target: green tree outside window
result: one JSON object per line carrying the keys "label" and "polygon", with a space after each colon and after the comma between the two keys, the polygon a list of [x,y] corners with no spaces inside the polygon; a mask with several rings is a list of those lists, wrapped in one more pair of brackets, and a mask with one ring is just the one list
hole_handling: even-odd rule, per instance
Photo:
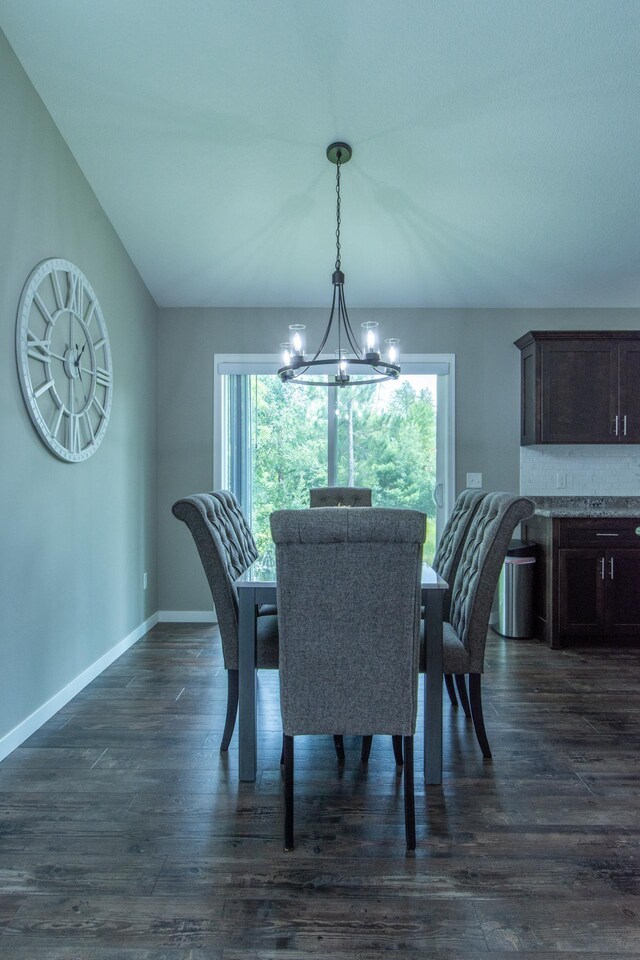
{"label": "green tree outside window", "polygon": [[[425,558],[432,559],[435,549],[435,508],[433,493],[436,481],[436,430],[435,377],[406,377],[383,392],[375,385],[337,390],[337,484],[372,487],[374,505],[418,509],[426,513],[428,518]],[[272,548],[268,516],[273,510],[308,507],[310,487],[327,485],[328,434],[327,389],[283,385],[275,376],[251,375],[253,489],[252,528],[261,554]]]}

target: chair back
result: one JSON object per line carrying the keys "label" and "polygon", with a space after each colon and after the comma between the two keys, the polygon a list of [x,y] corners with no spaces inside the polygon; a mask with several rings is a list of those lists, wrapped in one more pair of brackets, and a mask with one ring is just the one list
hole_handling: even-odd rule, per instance
{"label": "chair back", "polygon": [[178,500],[172,507],[173,515],[187,525],[193,537],[208,581],[216,611],[222,642],[224,660],[226,669],[238,669],[238,598],[234,582],[259,556],[251,531],[237,499],[231,492],[225,490],[192,495]]}
{"label": "chair back", "polygon": [[469,654],[469,673],[482,673],[486,640],[492,604],[499,576],[514,530],[519,523],[531,516],[535,508],[533,501],[528,498],[506,493],[495,493],[486,495],[478,507],[468,532],[453,588],[449,621]]}
{"label": "chair back", "polygon": [[458,496],[441,536],[432,565],[436,571],[449,585],[449,589],[446,593],[443,602],[443,617],[445,621],[449,620],[452,590],[467,534],[476,511],[486,494],[482,491],[474,490],[465,490]]}
{"label": "chair back", "polygon": [[310,493],[310,508],[325,507],[372,507],[372,492],[370,488],[358,487],[329,487],[311,488]]}
{"label": "chair back", "polygon": [[281,710],[285,735],[314,734],[370,734],[413,735],[416,721],[420,612],[420,578],[426,516],[418,511],[390,509],[348,510],[317,508],[297,511],[280,511],[271,515],[271,531],[276,546],[277,596],[279,622]]}

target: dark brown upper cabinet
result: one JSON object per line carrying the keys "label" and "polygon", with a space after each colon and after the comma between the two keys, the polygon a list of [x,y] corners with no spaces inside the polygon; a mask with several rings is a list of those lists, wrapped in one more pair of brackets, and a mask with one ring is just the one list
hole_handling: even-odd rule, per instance
{"label": "dark brown upper cabinet", "polygon": [[619,392],[620,438],[622,442],[629,442],[636,443],[640,442],[640,339],[633,341],[627,341],[619,344],[618,352],[619,360]]}
{"label": "dark brown upper cabinet", "polygon": [[532,331],[514,342],[521,352],[521,445],[540,444],[577,444],[640,443],[640,331],[567,332],[547,331]]}

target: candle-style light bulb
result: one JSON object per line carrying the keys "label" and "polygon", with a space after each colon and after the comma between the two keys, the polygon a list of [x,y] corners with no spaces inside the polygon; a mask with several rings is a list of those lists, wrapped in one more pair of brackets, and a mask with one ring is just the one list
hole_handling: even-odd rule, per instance
{"label": "candle-style light bulb", "polygon": [[363,350],[365,357],[369,357],[374,358],[378,356],[379,350],[379,338],[378,323],[375,321],[367,321],[362,323],[363,337]]}
{"label": "candle-style light bulb", "polygon": [[293,324],[289,326],[290,340],[293,356],[293,357],[303,358],[305,350],[304,337],[305,325],[299,324]]}
{"label": "candle-style light bulb", "polygon": [[335,382],[339,385],[343,386],[351,380],[348,372],[349,352],[344,348],[339,348],[338,355],[338,369],[335,378]]}
{"label": "candle-style light bulb", "polygon": [[384,341],[387,348],[387,358],[389,363],[396,365],[399,359],[399,340],[396,338],[389,338]]}
{"label": "candle-style light bulb", "polygon": [[281,344],[282,356],[282,361],[284,366],[289,366],[291,362],[290,344],[287,342]]}

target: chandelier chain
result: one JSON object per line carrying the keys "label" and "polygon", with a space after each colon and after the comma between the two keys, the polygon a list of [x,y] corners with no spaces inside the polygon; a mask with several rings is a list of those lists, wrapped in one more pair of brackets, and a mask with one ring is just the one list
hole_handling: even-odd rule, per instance
{"label": "chandelier chain", "polygon": [[340,238],[341,212],[340,176],[340,168],[341,154],[338,150],[336,165],[336,215],[336,253],[335,270],[341,270],[341,257],[340,253],[341,249]]}

